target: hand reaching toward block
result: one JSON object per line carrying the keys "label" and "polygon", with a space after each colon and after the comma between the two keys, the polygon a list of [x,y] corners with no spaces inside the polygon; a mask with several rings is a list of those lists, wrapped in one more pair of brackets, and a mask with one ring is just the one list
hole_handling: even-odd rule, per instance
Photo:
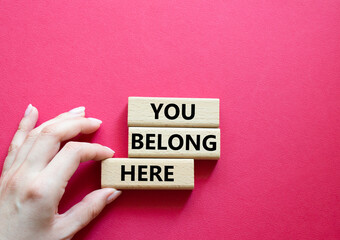
{"label": "hand reaching toward block", "polygon": [[58,205],[64,193],[67,183],[81,162],[89,160],[102,160],[114,156],[114,151],[104,146],[92,143],[76,142],[69,142],[60,150],[61,142],[69,140],[80,133],[87,134],[95,132],[101,126],[101,121],[93,118],[85,118],[85,107],[80,107],[74,109],[46,122],[35,128],[39,113],[35,107],[29,105],[14,137],[10,146],[3,168],[0,180],[0,239],[5,240],[38,239],[70,239],[100,213],[106,205],[110,203],[122,193],[112,188],[106,188],[94,191],[88,195],[80,202],[63,214],[58,214]]}

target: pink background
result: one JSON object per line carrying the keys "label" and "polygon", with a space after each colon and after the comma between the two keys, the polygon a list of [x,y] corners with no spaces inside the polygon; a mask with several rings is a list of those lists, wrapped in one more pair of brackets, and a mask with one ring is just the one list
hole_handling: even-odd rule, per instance
{"label": "pink background", "polygon": [[[0,101],[1,123],[0,148],[1,162],[5,157],[7,148],[28,103],[33,103],[40,111],[40,123],[74,107],[84,105],[87,109],[87,116],[97,117],[104,122],[98,133],[82,139],[107,145],[116,151],[116,157],[127,157],[127,96],[200,97],[221,98],[221,157],[219,161],[195,161],[195,187],[194,191],[126,191],[91,224],[76,235],[75,239],[290,239],[340,239],[340,111],[340,2],[331,0],[299,1],[292,0],[268,1],[121,1],[2,1],[0,7],[0,74],[1,88]],[[100,163],[90,162],[82,165],[71,180],[60,206],[61,212],[65,211],[89,192],[100,187]]]}

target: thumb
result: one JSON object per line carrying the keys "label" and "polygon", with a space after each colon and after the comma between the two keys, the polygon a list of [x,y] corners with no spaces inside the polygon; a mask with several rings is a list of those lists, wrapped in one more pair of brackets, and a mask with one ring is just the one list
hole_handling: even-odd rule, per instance
{"label": "thumb", "polygon": [[80,202],[75,205],[66,212],[60,216],[60,224],[64,227],[61,227],[62,231],[63,232],[67,231],[65,236],[72,236],[84,227],[98,215],[104,208],[108,204],[114,201],[122,192],[112,188],[105,188],[103,189],[95,190],[89,194]]}

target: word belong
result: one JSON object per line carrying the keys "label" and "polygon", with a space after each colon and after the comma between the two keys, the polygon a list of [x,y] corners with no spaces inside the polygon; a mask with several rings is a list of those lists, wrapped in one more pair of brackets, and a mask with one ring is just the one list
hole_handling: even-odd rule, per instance
{"label": "word belong", "polygon": [[148,150],[166,150],[170,149],[176,151],[183,149],[188,150],[194,149],[195,150],[201,150],[202,148],[207,151],[215,151],[217,146],[216,141],[216,135],[209,135],[202,137],[199,135],[193,136],[189,134],[186,134],[183,136],[179,134],[174,134],[170,135],[167,139],[167,145],[162,145],[162,134],[145,134],[145,138],[142,134],[136,133],[132,133],[132,149],[140,149],[144,148]]}
{"label": "word belong", "polygon": [[143,127],[130,127],[129,130],[129,152],[128,150],[129,157],[170,157],[183,158],[206,159],[218,159],[220,154],[220,129],[214,128],[167,128],[149,127],[151,128]]}

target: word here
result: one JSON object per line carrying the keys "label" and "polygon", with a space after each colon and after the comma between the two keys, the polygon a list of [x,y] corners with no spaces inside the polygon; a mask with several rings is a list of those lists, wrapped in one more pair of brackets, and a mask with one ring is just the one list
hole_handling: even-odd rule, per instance
{"label": "word here", "polygon": [[194,164],[193,159],[146,159],[136,158],[138,159],[130,158],[110,158],[102,161],[102,171],[101,182],[102,188],[107,187],[112,187],[120,189],[187,189],[194,189]]}

